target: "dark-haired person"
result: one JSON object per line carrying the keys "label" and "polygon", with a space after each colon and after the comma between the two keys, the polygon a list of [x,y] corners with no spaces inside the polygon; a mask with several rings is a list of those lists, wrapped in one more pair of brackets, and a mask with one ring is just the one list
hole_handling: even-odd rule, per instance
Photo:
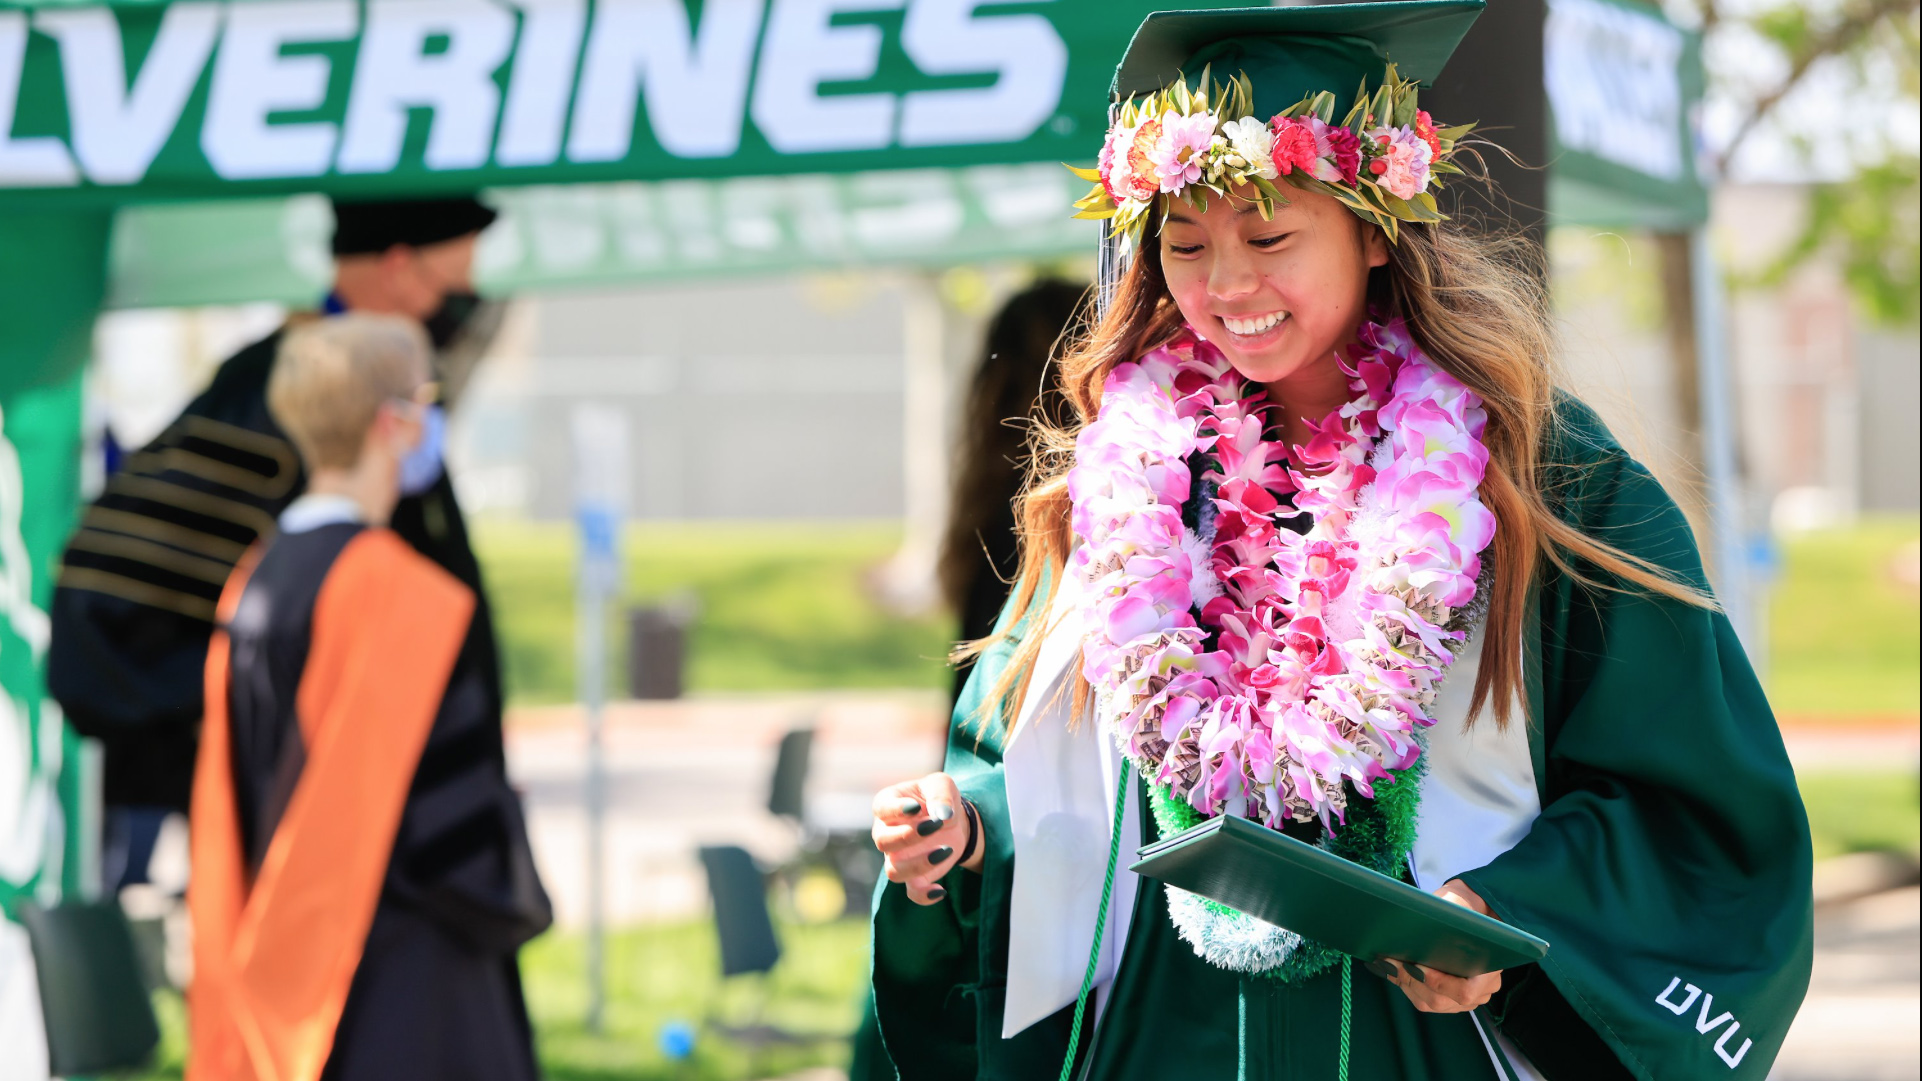
{"label": "dark-haired person", "polygon": [[[1085,286],[1045,277],[1009,297],[990,322],[983,355],[972,378],[963,413],[948,527],[938,569],[944,599],[958,618],[958,639],[971,642],[991,634],[1017,569],[1018,550],[1014,506],[1027,472],[1028,445],[1035,419],[1057,428],[1067,419],[1055,364],[1086,304],[1089,292]],[[971,664],[956,665],[952,696],[958,701]]]}
{"label": "dark-haired person", "polygon": [[[1405,1],[1154,13],[1141,25],[1116,75],[1117,115],[1079,206],[1133,252],[1096,327],[1062,362],[1073,418],[1023,496],[1019,581],[954,713],[945,770],[877,793],[872,830],[889,879],[875,898],[872,981],[880,1035],[900,1078],[1316,1081],[1765,1080],[1806,992],[1813,960],[1810,833],[1782,738],[1740,643],[1710,592],[1688,524],[1648,470],[1627,455],[1591,410],[1553,385],[1554,336],[1545,298],[1516,244],[1459,228],[1439,215],[1432,189],[1466,181],[1454,150],[1470,129],[1435,123],[1416,100],[1480,11],[1480,0]],[[1547,940],[1540,963],[1459,973],[1397,957],[1355,956],[1128,870],[1138,846],[1227,817],[1281,833]]]}
{"label": "dark-haired person", "polygon": [[[225,360],[207,387],[151,443],[127,455],[83,518],[65,553],[51,610],[48,687],[77,731],[104,741],[109,835],[152,830],[165,811],[186,811],[200,717],[205,654],[220,590],[247,546],[272,533],[274,518],[305,489],[300,459],[267,407],[265,393],[285,327]],[[396,315],[423,326],[436,348],[437,377],[446,399],[464,381],[471,359],[476,307],[472,273],[476,243],[497,213],[472,197],[390,202],[335,201],[334,282],[322,309]],[[496,714],[500,682],[490,615],[461,512],[438,453],[443,421],[438,402],[426,421],[428,446],[407,473],[392,524],[396,532],[475,591],[478,607],[470,629]],[[136,882],[144,869],[137,856],[107,861]],[[315,318],[303,312],[289,326]]]}

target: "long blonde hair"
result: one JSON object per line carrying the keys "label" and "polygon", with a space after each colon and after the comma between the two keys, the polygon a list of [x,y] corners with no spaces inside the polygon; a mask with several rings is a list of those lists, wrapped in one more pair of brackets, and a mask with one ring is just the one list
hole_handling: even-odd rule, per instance
{"label": "long blonde hair", "polygon": [[[1511,702],[1525,700],[1522,648],[1529,585],[1542,561],[1594,588],[1642,590],[1698,607],[1714,607],[1712,598],[1651,563],[1585,534],[1557,517],[1544,497],[1545,471],[1540,451],[1554,421],[1554,340],[1538,246],[1518,236],[1465,233],[1458,225],[1403,224],[1387,265],[1370,272],[1370,304],[1402,318],[1425,355],[1480,396],[1489,416],[1484,440],[1491,457],[1480,495],[1499,523],[1492,546],[1493,576],[1480,665],[1469,711],[1470,722],[1492,700],[1498,727],[1508,724]],[[1134,359],[1176,333],[1184,322],[1168,290],[1157,252],[1146,243],[1118,282],[1111,303],[1091,332],[1062,361],[1062,385],[1079,421],[1072,429],[1036,423],[1030,480],[1020,503],[1021,567],[1011,603],[1016,612],[1030,611],[1044,585],[1052,595],[1073,544],[1066,473],[1072,463],[1075,432],[1096,417],[1104,379],[1117,364]],[[1013,641],[1014,652],[983,704],[983,715],[998,708],[1003,724],[1010,724],[1026,691],[1043,635],[1037,628]],[[1088,696],[1087,683],[1076,676],[1072,715],[1079,716]],[[1008,633],[957,649],[957,656],[976,655]],[[1576,568],[1582,561],[1601,574],[1599,582]],[[1155,237],[1157,223],[1151,220],[1144,235]]]}

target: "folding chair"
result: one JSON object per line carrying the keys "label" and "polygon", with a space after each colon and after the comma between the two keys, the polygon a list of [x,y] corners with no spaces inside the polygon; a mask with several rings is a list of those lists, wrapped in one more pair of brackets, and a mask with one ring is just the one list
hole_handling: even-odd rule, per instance
{"label": "folding chair", "polygon": [[18,903],[17,914],[31,941],[47,1035],[50,1071],[55,1076],[86,1075],[144,1065],[161,1039],[136,947],[126,917],[116,901],[68,902],[46,909],[28,900]]}

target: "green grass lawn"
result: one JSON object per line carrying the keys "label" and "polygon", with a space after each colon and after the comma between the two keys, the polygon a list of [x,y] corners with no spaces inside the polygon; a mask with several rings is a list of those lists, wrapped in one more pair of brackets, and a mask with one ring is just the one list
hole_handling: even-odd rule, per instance
{"label": "green grass lawn", "polygon": [[[624,603],[647,603],[680,594],[693,597],[700,607],[689,645],[688,685],[694,691],[745,691],[867,687],[939,687],[947,678],[943,660],[953,630],[945,617],[905,619],[885,611],[873,600],[863,578],[892,553],[900,535],[892,524],[767,523],[644,523],[630,526],[624,540]],[[1914,587],[1898,581],[1891,570],[1898,551],[1922,534],[1922,521],[1912,515],[1872,517],[1844,530],[1807,534],[1787,541],[1772,597],[1769,693],[1778,714],[1838,719],[1915,713],[1922,698],[1922,614]],[[510,694],[519,703],[553,703],[574,699],[574,540],[568,524],[482,520],[474,534],[497,614]],[[613,693],[624,688],[624,628],[611,628]]]}
{"label": "green grass lawn", "polygon": [[[784,956],[765,986],[766,1006],[761,1022],[794,1034],[823,1038],[753,1053],[703,1026],[710,1016],[732,1025],[748,1024],[762,986],[743,976],[722,987],[716,941],[710,921],[632,927],[609,934],[607,956],[609,999],[601,1035],[586,1032],[585,943],[578,933],[550,932],[531,943],[522,953],[523,976],[544,1076],[551,1081],[738,1081],[781,1076],[816,1066],[846,1066],[848,1039],[858,1019],[860,990],[866,971],[867,927],[860,920],[810,925],[787,924],[779,929]],[[156,994],[164,1039],[154,1067],[135,1081],[174,1081],[182,1077],[185,1050],[184,1009],[177,993]],[[662,1052],[662,1027],[678,1021],[696,1030],[693,1054],[677,1063]]]}
{"label": "green grass lawn", "polygon": [[1922,849],[1922,794],[1915,773],[1895,770],[1884,772],[1846,773],[1828,771],[1798,778],[1810,821],[1817,860],[1850,852],[1888,850],[1916,853]]}
{"label": "green grass lawn", "polygon": [[[752,523],[649,524],[629,526],[623,542],[625,604],[646,603],[686,594],[699,604],[689,643],[687,686],[693,691],[749,691],[863,687],[941,687],[947,682],[944,658],[953,632],[947,617],[907,619],[891,614],[873,600],[863,577],[895,551],[900,531],[892,524]],[[499,626],[510,698],[519,703],[554,703],[575,699],[575,542],[568,524],[482,521],[475,526],[475,542]],[[620,697],[625,691],[624,621],[611,628],[610,693]]]}
{"label": "green grass lawn", "polygon": [[1869,517],[1846,529],[1803,534],[1784,544],[1782,572],[1775,585],[1771,603],[1769,696],[1778,715],[1844,720],[1852,716],[1915,714],[1922,705],[1922,614],[1915,585],[1900,582],[1892,571],[1899,551],[1922,535],[1922,524],[1915,515]]}

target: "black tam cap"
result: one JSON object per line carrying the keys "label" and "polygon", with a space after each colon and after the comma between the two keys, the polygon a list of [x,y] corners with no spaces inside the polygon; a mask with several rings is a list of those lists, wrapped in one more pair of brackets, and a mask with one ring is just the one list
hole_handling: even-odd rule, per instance
{"label": "black tam cap", "polygon": [[331,251],[335,256],[380,253],[396,245],[417,247],[435,244],[479,232],[494,222],[499,214],[473,197],[394,201],[332,201],[336,219]]}

